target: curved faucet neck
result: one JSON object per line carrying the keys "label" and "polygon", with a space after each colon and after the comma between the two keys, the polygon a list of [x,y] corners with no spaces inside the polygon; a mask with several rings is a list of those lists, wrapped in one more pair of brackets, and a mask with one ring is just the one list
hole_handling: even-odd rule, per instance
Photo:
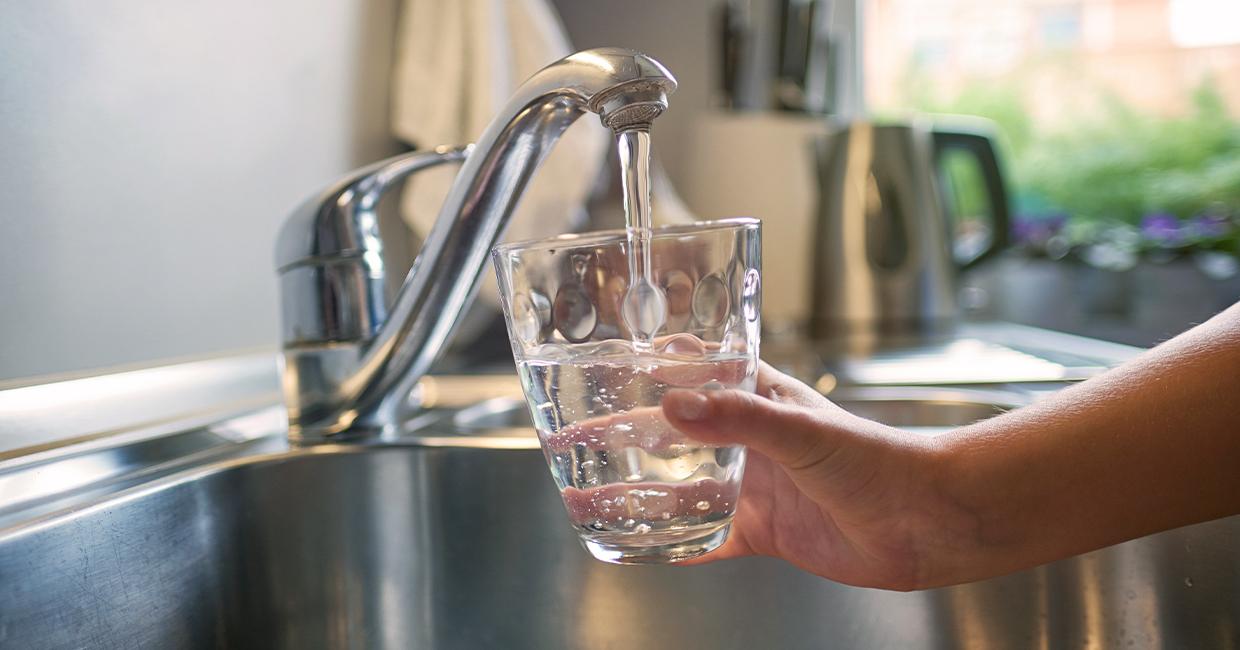
{"label": "curved faucet neck", "polygon": [[[316,389],[312,396],[291,387],[287,392],[294,399],[314,399],[316,409],[290,407],[291,434],[304,440],[331,439],[344,430],[381,434],[394,431],[416,405],[415,384],[439,357],[466,307],[472,302],[490,249],[499,240],[529,179],[566,129],[585,112],[596,112],[604,124],[615,131],[647,127],[667,106],[667,97],[677,86],[672,74],[656,60],[628,49],[604,48],[579,52],[545,67],[522,84],[478,140],[450,190],[435,223],[382,325],[370,339],[355,342],[356,349],[344,357],[347,368],[334,367],[333,390]],[[296,355],[286,354],[286,363],[323,362],[300,350]]]}

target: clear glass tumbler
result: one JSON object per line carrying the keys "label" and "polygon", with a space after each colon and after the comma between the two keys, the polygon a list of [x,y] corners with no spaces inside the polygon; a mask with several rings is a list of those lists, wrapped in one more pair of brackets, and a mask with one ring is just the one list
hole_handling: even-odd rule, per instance
{"label": "clear glass tumbler", "polygon": [[655,229],[650,243],[651,279],[667,299],[662,325],[648,343],[634,343],[622,310],[630,282],[629,244],[624,231],[599,232],[500,245],[492,251],[512,347],[533,422],[572,523],[588,551],[597,559],[617,563],[666,563],[691,558],[717,548],[725,540],[736,508],[746,453],[741,446],[706,447],[676,431],[663,416],[659,401],[671,388],[734,388],[751,391],[755,388],[760,326],[760,222],[742,218]]}

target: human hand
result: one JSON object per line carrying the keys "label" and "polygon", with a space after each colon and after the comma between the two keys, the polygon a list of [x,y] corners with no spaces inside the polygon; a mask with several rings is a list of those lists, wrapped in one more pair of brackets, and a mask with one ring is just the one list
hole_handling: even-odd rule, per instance
{"label": "human hand", "polygon": [[1203,324],[1117,368],[1019,409],[929,438],[904,432],[848,414],[803,384],[762,365],[757,395],[734,391],[670,391],[661,404],[670,427],[702,443],[747,445],[751,451],[732,533],[720,550],[693,561],[701,562],[753,554],[781,557],[805,570],[848,584],[895,589],[925,588],[995,577],[1167,529],[1240,513],[1240,436],[1235,435],[1240,387],[1240,307],[1240,302]]}
{"label": "human hand", "polygon": [[969,546],[976,527],[970,515],[951,501],[942,488],[939,446],[934,439],[901,431],[852,415],[807,386],[763,363],[759,371],[757,392],[672,390],[661,404],[668,422],[687,436],[712,445],[745,444],[750,450],[738,508],[730,537],[720,549],[695,561],[699,563],[750,555],[781,557],[802,569],[833,580],[854,585],[903,590],[921,588],[941,583],[933,560],[945,550]]}

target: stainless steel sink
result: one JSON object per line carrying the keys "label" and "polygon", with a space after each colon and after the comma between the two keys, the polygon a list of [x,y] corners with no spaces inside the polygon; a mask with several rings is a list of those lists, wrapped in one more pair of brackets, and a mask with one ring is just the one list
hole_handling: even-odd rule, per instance
{"label": "stainless steel sink", "polygon": [[[326,446],[289,450],[281,434],[221,436],[228,426],[190,431],[207,448],[143,471],[147,474],[73,495],[41,495],[36,504],[0,519],[0,648],[143,647],[174,648],[836,648],[1235,647],[1240,638],[1240,517],[1173,531],[1000,579],[930,592],[904,594],[846,587],[802,573],[777,560],[753,558],[699,567],[621,567],[594,562],[578,545],[519,404],[503,396],[477,406],[430,413],[406,441],[372,446]],[[960,424],[1016,404],[977,392],[920,394],[880,391],[840,395],[841,404],[890,423]],[[95,468],[123,448],[100,448],[71,460]]]}
{"label": "stainless steel sink", "polygon": [[1030,403],[1030,396],[1003,390],[966,388],[943,388],[892,386],[846,387],[832,392],[828,395],[836,404],[857,415],[895,427],[925,433],[933,433],[983,420]]}
{"label": "stainless steel sink", "polygon": [[[985,419],[1028,403],[1028,396],[1004,390],[961,388],[935,388],[915,386],[871,386],[844,388],[831,393],[830,397],[838,405],[860,416],[911,431],[931,434]],[[506,395],[485,400],[458,410],[428,415],[414,427],[428,427],[433,423],[469,435],[514,431],[518,428],[527,435],[533,435],[530,418],[522,398]]]}

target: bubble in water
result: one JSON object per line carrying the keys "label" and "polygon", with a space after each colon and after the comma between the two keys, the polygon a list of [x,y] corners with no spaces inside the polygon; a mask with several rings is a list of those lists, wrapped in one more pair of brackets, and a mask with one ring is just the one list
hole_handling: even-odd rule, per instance
{"label": "bubble in water", "polygon": [[591,485],[597,484],[599,480],[595,466],[595,461],[587,460],[579,464],[579,472],[582,482]]}
{"label": "bubble in water", "polygon": [[[671,386],[700,386],[711,379],[723,388],[751,387],[752,378],[743,373],[753,359],[716,349],[715,344],[703,344],[697,335],[671,335],[658,340],[659,355],[636,352],[631,341],[612,339],[607,343],[555,344],[561,354],[553,355],[551,346],[544,350],[549,358],[527,358],[519,362],[523,384],[537,416],[536,424],[557,481],[563,485],[570,515],[584,535],[602,539],[611,534],[635,536],[630,539],[643,539],[667,529],[673,537],[682,529],[703,526],[707,520],[722,519],[731,514],[738,489],[742,449],[706,447],[678,433],[654,411],[646,413]],[[624,336],[623,325],[614,326],[599,336]],[[643,537],[637,537],[636,527],[643,523],[651,528]],[[671,348],[683,354],[662,354],[670,338]],[[603,347],[616,349],[617,355],[599,353]],[[727,499],[712,496],[727,493]]]}
{"label": "bubble in water", "polygon": [[651,489],[633,489],[628,491],[632,503],[638,504],[639,511],[652,513],[670,513],[676,507],[676,499],[669,490]]}
{"label": "bubble in water", "polygon": [[1191,577],[1187,577],[1184,579],[1184,583],[1186,587],[1193,587],[1194,585],[1193,581]]}
{"label": "bubble in water", "polygon": [[665,491],[654,489],[634,489],[628,491],[629,495],[639,499],[642,499],[652,497],[667,496],[669,493]]}

